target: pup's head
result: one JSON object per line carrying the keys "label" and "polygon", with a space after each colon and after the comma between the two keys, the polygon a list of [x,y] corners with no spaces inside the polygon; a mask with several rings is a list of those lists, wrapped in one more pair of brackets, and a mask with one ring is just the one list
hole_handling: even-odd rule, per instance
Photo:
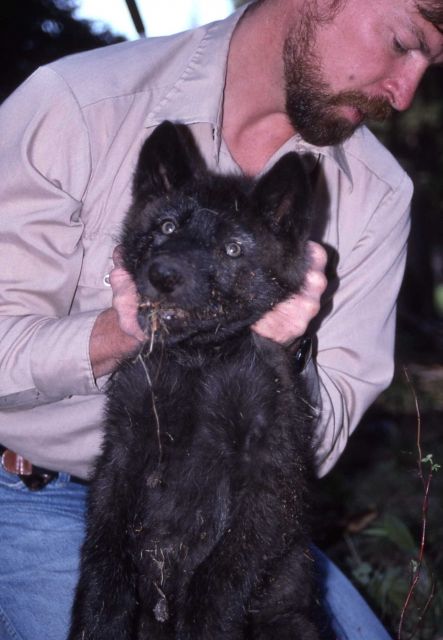
{"label": "pup's head", "polygon": [[257,181],[236,176],[220,176],[208,170],[187,127],[164,121],[143,144],[134,178],[132,204],[125,221],[122,241],[125,266],[134,278],[140,297],[139,322],[143,328],[150,326],[164,330],[165,336],[175,340],[197,336],[199,340],[217,339],[255,321],[275,304],[300,288],[307,266],[306,243],[309,230],[309,183],[301,161],[295,153],[286,154],[264,175]]}

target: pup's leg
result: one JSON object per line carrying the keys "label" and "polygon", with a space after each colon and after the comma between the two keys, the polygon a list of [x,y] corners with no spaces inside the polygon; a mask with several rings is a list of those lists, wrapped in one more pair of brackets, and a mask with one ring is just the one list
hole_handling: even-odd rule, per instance
{"label": "pup's leg", "polygon": [[281,640],[320,640],[320,635],[312,619],[315,615],[313,604],[312,574],[313,562],[308,549],[296,546],[278,562],[274,563],[273,568],[260,589],[251,600],[249,608],[249,622],[246,636],[247,640],[272,640],[277,637]]}
{"label": "pup's leg", "polygon": [[106,482],[96,481],[90,500],[87,536],[82,550],[81,573],[74,604],[69,640],[128,640],[134,637],[134,619],[136,604],[136,587],[132,560],[128,546],[128,520],[129,496],[117,493],[115,483],[109,483],[109,474]]}

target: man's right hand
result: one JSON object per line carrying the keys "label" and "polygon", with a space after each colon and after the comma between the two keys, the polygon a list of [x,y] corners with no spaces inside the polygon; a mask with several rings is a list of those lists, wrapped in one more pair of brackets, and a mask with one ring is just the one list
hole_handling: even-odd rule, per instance
{"label": "man's right hand", "polygon": [[147,337],[140,327],[137,319],[139,300],[135,284],[130,275],[124,268],[121,251],[121,246],[117,245],[114,250],[113,255],[114,268],[110,274],[110,281],[113,293],[113,299],[112,306],[117,313],[119,325],[122,331],[129,336],[136,338],[140,342],[145,341]]}
{"label": "man's right hand", "polygon": [[135,285],[129,273],[124,269],[121,254],[121,249],[117,245],[113,254],[114,268],[110,274],[110,281],[113,294],[112,307],[104,311],[98,316],[91,332],[90,347],[90,359],[94,375],[96,379],[113,371],[121,360],[135,351],[147,340],[148,336],[143,332],[138,323],[137,317],[139,300]]}

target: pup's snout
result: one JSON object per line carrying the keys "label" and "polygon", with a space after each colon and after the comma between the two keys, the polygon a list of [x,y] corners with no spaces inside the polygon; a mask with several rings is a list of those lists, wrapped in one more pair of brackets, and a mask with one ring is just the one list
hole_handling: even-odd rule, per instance
{"label": "pup's snout", "polygon": [[168,261],[155,261],[150,266],[148,272],[148,276],[151,283],[157,290],[163,293],[171,293],[183,282],[183,278],[177,266],[175,266]]}

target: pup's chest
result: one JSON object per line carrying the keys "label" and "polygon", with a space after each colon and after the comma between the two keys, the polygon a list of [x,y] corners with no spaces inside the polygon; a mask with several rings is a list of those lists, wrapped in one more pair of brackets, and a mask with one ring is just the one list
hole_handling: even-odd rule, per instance
{"label": "pup's chest", "polygon": [[158,420],[163,422],[171,436],[168,449],[173,457],[183,446],[186,450],[186,457],[200,465],[209,457],[235,461],[236,465],[240,464],[243,456],[252,455],[260,440],[263,447],[269,425],[277,429],[276,418],[281,412],[288,390],[274,370],[250,356],[226,359],[189,371],[179,369],[158,385],[153,396],[156,400]]}
{"label": "pup's chest", "polygon": [[[148,467],[141,472],[147,478],[156,480],[143,483],[137,509],[141,522],[135,542],[137,549],[156,549],[159,544],[170,567],[181,565],[190,573],[210,551],[231,524],[233,517],[252,503],[245,496],[259,496],[264,481],[277,495],[282,462],[291,467],[297,462],[291,404],[292,392],[277,375],[275,369],[249,353],[219,360],[201,367],[185,367],[163,361],[162,376],[152,377],[154,384],[149,396],[155,407],[155,418],[150,422],[151,437]],[[295,467],[288,476],[296,477]],[[150,558],[143,557],[149,564]]]}

